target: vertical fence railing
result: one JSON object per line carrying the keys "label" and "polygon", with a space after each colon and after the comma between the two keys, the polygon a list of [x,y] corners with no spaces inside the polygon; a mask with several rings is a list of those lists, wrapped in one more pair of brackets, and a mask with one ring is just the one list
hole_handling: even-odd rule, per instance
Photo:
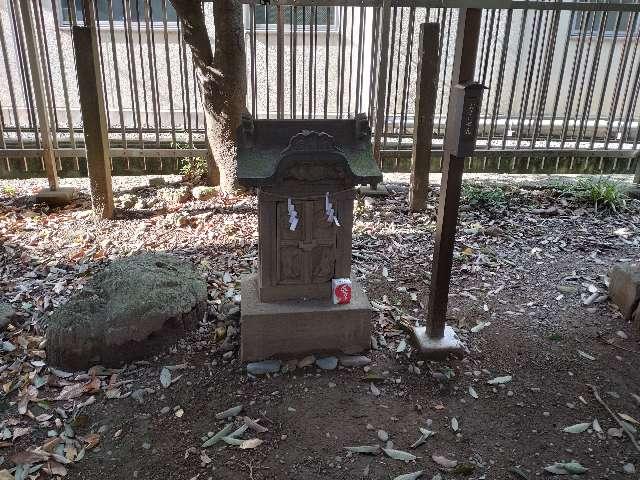
{"label": "vertical fence railing", "polygon": [[[487,86],[480,123],[477,157],[469,160],[469,168],[504,171],[636,171],[633,155],[640,141],[640,53],[640,6],[636,1],[624,3],[511,2],[512,8],[483,10],[479,52],[476,61],[477,79]],[[255,118],[348,118],[366,111],[374,128],[376,154],[387,169],[406,169],[411,150],[414,127],[419,25],[425,22],[438,22],[441,34],[438,45],[441,60],[433,132],[434,163],[443,140],[458,10],[430,0],[388,2],[384,0],[311,2],[306,0],[291,2],[274,1],[270,6],[243,0],[247,57],[247,108]],[[203,154],[205,145],[205,119],[188,46],[169,0],[95,0],[104,91],[115,172],[175,171],[179,158]],[[72,26],[84,20],[78,0],[34,0],[32,10],[37,50],[57,166],[67,172],[79,171],[84,161],[83,138],[72,45]],[[18,0],[4,0],[0,5],[0,175],[34,175],[42,171],[42,151],[32,79]],[[214,36],[212,3],[202,3],[210,36]]]}

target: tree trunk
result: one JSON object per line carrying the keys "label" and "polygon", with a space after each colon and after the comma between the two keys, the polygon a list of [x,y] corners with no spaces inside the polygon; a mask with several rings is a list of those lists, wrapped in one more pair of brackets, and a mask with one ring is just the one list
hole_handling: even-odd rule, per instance
{"label": "tree trunk", "polygon": [[209,148],[206,156],[207,168],[207,184],[210,186],[220,186],[220,171],[215,161],[213,154]]}
{"label": "tree trunk", "polygon": [[[215,54],[213,51],[206,27],[201,0],[171,0],[183,27],[184,39],[191,49],[207,125],[207,139],[211,153],[220,173],[220,189],[225,192],[233,192],[240,188],[237,178],[237,130],[241,123],[241,116],[245,109],[246,91],[246,65],[242,11],[242,5],[236,0],[216,0],[213,4],[215,32]],[[210,179],[214,177],[211,166],[212,162],[208,161]]]}

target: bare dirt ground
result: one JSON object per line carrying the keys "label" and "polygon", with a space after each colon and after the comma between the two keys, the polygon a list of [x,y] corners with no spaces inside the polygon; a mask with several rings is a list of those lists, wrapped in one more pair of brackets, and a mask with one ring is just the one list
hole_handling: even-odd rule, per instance
{"label": "bare dirt ground", "polygon": [[[257,254],[256,203],[252,196],[173,204],[162,200],[157,188],[135,189],[147,179],[115,179],[118,197],[133,189],[137,206],[121,212],[117,221],[93,221],[86,194],[67,209],[50,212],[31,202],[28,196],[40,181],[0,182],[0,301],[12,303],[21,319],[2,333],[0,360],[0,480],[65,474],[69,479],[386,479],[422,470],[426,479],[533,479],[553,474],[543,470],[557,462],[577,462],[587,470],[574,478],[605,479],[636,478],[640,452],[594,394],[593,387],[633,436],[640,414],[640,347],[637,334],[606,298],[607,271],[612,264],[640,259],[640,201],[630,201],[622,212],[603,212],[539,183],[504,181],[497,195],[494,181],[482,181],[488,198],[469,189],[460,217],[449,309],[450,321],[471,350],[466,359],[437,362],[420,362],[399,325],[400,319],[422,322],[430,278],[437,187],[432,193],[428,212],[414,215],[406,209],[406,177],[390,177],[391,197],[358,202],[354,232],[354,275],[363,282],[376,310],[370,366],[325,371],[312,367],[256,378],[247,374],[238,360],[239,326],[236,302],[240,276],[254,269]],[[98,370],[68,374],[48,367],[44,357],[46,316],[112,259],[143,250],[169,251],[195,263],[208,280],[210,312],[200,329],[159,356],[112,371]],[[263,433],[247,431],[243,437],[264,440],[258,447],[245,449],[222,443],[201,449],[206,438],[229,422],[214,415],[236,405],[269,430]],[[382,454],[349,453],[345,446],[379,445],[410,453],[418,458],[407,462]],[[165,389],[160,382],[160,371],[170,365],[173,383]],[[421,436],[420,427],[435,433],[415,449],[410,447]],[[57,455],[36,456],[35,446]]]}

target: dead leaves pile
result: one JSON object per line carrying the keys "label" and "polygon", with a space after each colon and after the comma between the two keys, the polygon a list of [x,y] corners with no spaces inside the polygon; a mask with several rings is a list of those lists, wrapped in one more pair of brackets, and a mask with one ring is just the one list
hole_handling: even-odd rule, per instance
{"label": "dead leaves pile", "polygon": [[[2,385],[5,397],[12,392],[16,392],[15,399],[8,404],[15,406],[18,416],[8,417],[0,422],[0,448],[13,447],[18,439],[29,437],[30,447],[11,455],[8,459],[15,464],[15,468],[0,471],[0,479],[10,479],[21,480],[41,471],[52,475],[65,476],[69,465],[82,461],[87,451],[98,445],[100,441],[100,431],[81,435],[76,432],[76,428],[85,428],[86,418],[81,412],[84,407],[95,403],[97,395],[104,394],[105,398],[125,398],[133,392],[122,393],[122,389],[132,382],[118,379],[123,370],[107,369],[100,366],[93,367],[86,373],[74,374],[46,366],[43,361],[20,362],[20,375]],[[45,433],[47,439],[38,444],[32,444]]]}

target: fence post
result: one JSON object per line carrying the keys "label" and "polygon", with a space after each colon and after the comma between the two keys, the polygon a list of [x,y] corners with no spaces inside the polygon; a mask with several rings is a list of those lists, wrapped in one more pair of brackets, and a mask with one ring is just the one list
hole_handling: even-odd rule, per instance
{"label": "fence post", "polygon": [[382,166],[381,153],[381,138],[383,133],[385,121],[385,112],[389,47],[389,35],[391,20],[391,9],[389,0],[383,0],[382,7],[382,18],[380,28],[380,37],[379,66],[376,103],[376,116],[374,128],[374,139],[373,154],[376,161]]}
{"label": "fence post", "polygon": [[279,5],[276,7],[277,11],[277,59],[277,119],[284,119],[284,12],[282,6]]}
{"label": "fence post", "polygon": [[636,163],[636,169],[634,178],[633,183],[634,183],[639,186],[640,186],[640,151],[639,151],[635,153]]}
{"label": "fence post", "polygon": [[55,157],[53,150],[51,134],[48,115],[48,105],[45,97],[42,70],[39,58],[33,20],[30,6],[35,2],[27,1],[19,1],[25,38],[27,49],[29,68],[31,75],[31,80],[36,107],[36,111],[43,150],[43,160],[49,184],[49,190],[52,192],[59,190],[59,182]]}
{"label": "fence post", "polygon": [[414,212],[425,210],[428,189],[433,129],[440,59],[438,51],[439,29],[439,23],[423,23],[420,27],[420,42],[419,46],[417,83],[415,107],[415,119],[414,124],[410,190],[409,195],[409,209]]}
{"label": "fence post", "polygon": [[85,26],[73,26],[73,40],[76,63],[77,78],[81,108],[88,170],[93,210],[96,215],[104,219],[113,218],[114,210],[111,176],[109,145],[107,131],[107,123],[100,71],[99,55],[94,21],[93,2],[89,0],[85,0]]}

